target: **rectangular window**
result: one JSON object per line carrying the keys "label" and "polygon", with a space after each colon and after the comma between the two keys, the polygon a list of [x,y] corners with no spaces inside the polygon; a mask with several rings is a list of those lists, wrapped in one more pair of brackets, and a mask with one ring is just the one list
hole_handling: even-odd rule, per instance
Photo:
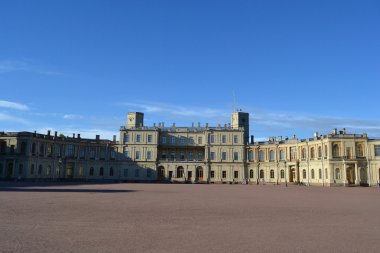
{"label": "rectangular window", "polygon": [[141,135],[139,134],[137,134],[136,138],[136,142],[141,142]]}
{"label": "rectangular window", "polygon": [[211,152],[210,154],[210,158],[211,160],[215,160],[215,152]]}
{"label": "rectangular window", "polygon": [[226,152],[222,152],[222,160],[226,160]]}
{"label": "rectangular window", "polygon": [[85,158],[85,148],[83,147],[82,146],[79,150],[79,156],[81,159]]}
{"label": "rectangular window", "polygon": [[198,144],[202,144],[202,137],[198,137]]}
{"label": "rectangular window", "polygon": [[210,143],[214,143],[215,141],[215,137],[216,136],[212,135],[210,137]]}
{"label": "rectangular window", "polygon": [[253,151],[249,151],[248,156],[248,158],[251,162],[254,158],[254,154]]}
{"label": "rectangular window", "polygon": [[195,160],[194,159],[194,153],[193,152],[189,152],[189,158],[187,158],[191,161]]}
{"label": "rectangular window", "polygon": [[176,138],[177,137],[173,136],[171,138],[171,144],[175,144],[176,142]]}
{"label": "rectangular window", "polygon": [[148,135],[148,143],[151,143],[152,141],[152,135]]}
{"label": "rectangular window", "polygon": [[135,159],[138,160],[140,159],[140,151],[136,151],[135,155]]}
{"label": "rectangular window", "polygon": [[124,152],[123,150],[124,156],[125,158],[129,158],[129,152],[127,148],[125,146],[124,148]]}
{"label": "rectangular window", "polygon": [[380,156],[380,145],[376,145],[374,146],[375,152],[375,156]]}
{"label": "rectangular window", "polygon": [[151,160],[152,157],[151,152],[152,151],[147,151],[147,160]]}
{"label": "rectangular window", "polygon": [[213,178],[215,177],[215,172],[212,170],[210,173],[210,177]]}
{"label": "rectangular window", "polygon": [[81,178],[84,174],[84,170],[83,166],[80,166],[79,169],[78,174]]}
{"label": "rectangular window", "polygon": [[189,137],[189,144],[194,144],[194,138],[193,137]]}
{"label": "rectangular window", "polygon": [[74,145],[72,144],[68,144],[66,147],[66,156],[69,157],[73,157],[74,155]]}
{"label": "rectangular window", "polygon": [[181,145],[185,144],[185,137],[181,136],[180,139],[180,144],[183,144]]}
{"label": "rectangular window", "polygon": [[238,143],[238,135],[234,135],[234,142],[235,144]]}
{"label": "rectangular window", "polygon": [[226,143],[226,135],[222,135],[222,143]]}
{"label": "rectangular window", "polygon": [[123,173],[124,175],[124,177],[128,177],[128,169],[124,169]]}
{"label": "rectangular window", "polygon": [[201,161],[203,160],[203,153],[202,152],[198,152],[198,160]]}
{"label": "rectangular window", "polygon": [[167,141],[166,136],[163,136],[162,139],[162,143],[165,144],[166,144],[166,139]]}
{"label": "rectangular window", "polygon": [[171,152],[170,155],[170,159],[173,160],[177,157],[176,156],[175,152]]}
{"label": "rectangular window", "polygon": [[236,180],[239,176],[239,172],[238,171],[234,171],[234,177]]}
{"label": "rectangular window", "polygon": [[234,160],[238,160],[238,152],[234,152]]}
{"label": "rectangular window", "polygon": [[166,159],[167,157],[166,152],[162,152],[161,155],[161,159]]}
{"label": "rectangular window", "polygon": [[297,151],[296,147],[292,147],[290,148],[291,160],[296,160],[297,158]]}
{"label": "rectangular window", "polygon": [[90,147],[90,158],[93,159],[95,158],[96,154],[96,148],[94,147]]}
{"label": "rectangular window", "polygon": [[129,134],[124,134],[124,143],[128,143],[129,141]]}
{"label": "rectangular window", "polygon": [[184,152],[180,152],[179,158],[180,160],[184,160],[185,158]]}
{"label": "rectangular window", "polygon": [[226,176],[226,171],[222,171],[222,178],[224,178],[225,180]]}
{"label": "rectangular window", "polygon": [[100,148],[100,159],[104,160],[106,155],[105,156],[106,152],[105,148]]}

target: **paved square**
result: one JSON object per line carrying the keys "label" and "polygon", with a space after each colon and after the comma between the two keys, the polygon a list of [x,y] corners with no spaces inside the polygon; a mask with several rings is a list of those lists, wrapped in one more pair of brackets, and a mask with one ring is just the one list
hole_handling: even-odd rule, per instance
{"label": "paved square", "polygon": [[376,188],[311,187],[299,186],[206,185],[157,184],[96,184],[10,183],[0,182],[0,252],[7,252],[380,252],[380,189]]}

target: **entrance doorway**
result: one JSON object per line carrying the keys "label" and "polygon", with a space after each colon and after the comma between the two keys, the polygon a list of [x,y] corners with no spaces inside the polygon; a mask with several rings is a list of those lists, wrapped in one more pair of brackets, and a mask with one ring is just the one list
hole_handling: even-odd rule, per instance
{"label": "entrance doorway", "polygon": [[74,169],[73,168],[73,164],[69,163],[68,165],[67,163],[66,174],[66,175],[68,179],[72,179],[73,177],[73,173]]}
{"label": "entrance doorway", "polygon": [[6,178],[8,179],[12,177],[13,175],[13,163],[11,162],[9,163],[8,164]]}
{"label": "entrance doorway", "polygon": [[196,180],[199,181],[203,181],[203,168],[201,167],[197,167],[196,170]]}
{"label": "entrance doorway", "polygon": [[187,176],[187,180],[191,181],[192,179],[192,171],[188,171],[187,175],[188,174]]}
{"label": "entrance doorway", "polygon": [[346,177],[349,185],[350,184],[355,184],[355,172],[353,167],[348,167],[346,171]]}
{"label": "entrance doorway", "polygon": [[296,176],[296,172],[295,168],[291,168],[290,171],[289,178],[289,182],[295,182]]}
{"label": "entrance doorway", "polygon": [[169,178],[170,180],[173,176],[173,171],[169,171]]}

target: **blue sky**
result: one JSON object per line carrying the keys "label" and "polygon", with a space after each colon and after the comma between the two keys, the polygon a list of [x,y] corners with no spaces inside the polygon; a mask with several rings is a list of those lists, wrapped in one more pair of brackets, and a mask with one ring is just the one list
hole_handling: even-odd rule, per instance
{"label": "blue sky", "polygon": [[186,126],[192,122],[215,125],[229,123],[232,110],[239,108],[250,113],[251,134],[259,138],[281,135],[286,136],[312,137],[314,131],[327,134],[333,128],[347,128],[349,132],[366,133],[380,138],[380,113],[378,109],[380,72],[380,1],[312,1],[173,1],[95,1],[33,1],[1,0],[0,5],[0,131],[33,131],[44,132],[48,129],[66,134],[77,133],[93,138],[97,133],[109,139],[124,124],[127,111],[145,111],[145,125],[161,122]]}

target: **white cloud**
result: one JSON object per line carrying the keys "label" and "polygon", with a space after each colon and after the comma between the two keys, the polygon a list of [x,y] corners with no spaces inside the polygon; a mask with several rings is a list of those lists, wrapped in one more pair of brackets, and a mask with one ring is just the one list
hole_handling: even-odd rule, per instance
{"label": "white cloud", "polygon": [[0,107],[13,109],[27,111],[25,110],[29,110],[29,107],[26,105],[19,103],[7,101],[3,100],[0,100]]}
{"label": "white cloud", "polygon": [[26,125],[30,123],[26,120],[22,118],[15,117],[4,113],[0,112],[0,121],[10,123],[17,123]]}
{"label": "white cloud", "polygon": [[0,62],[0,74],[3,73],[7,73],[20,71],[29,72],[45,75],[61,75],[63,74],[55,71],[52,71],[28,62],[29,61],[19,61],[3,60],[1,61]]}
{"label": "white cloud", "polygon": [[62,117],[65,119],[72,120],[78,119],[82,119],[83,117],[84,116],[73,114],[66,114]]}

